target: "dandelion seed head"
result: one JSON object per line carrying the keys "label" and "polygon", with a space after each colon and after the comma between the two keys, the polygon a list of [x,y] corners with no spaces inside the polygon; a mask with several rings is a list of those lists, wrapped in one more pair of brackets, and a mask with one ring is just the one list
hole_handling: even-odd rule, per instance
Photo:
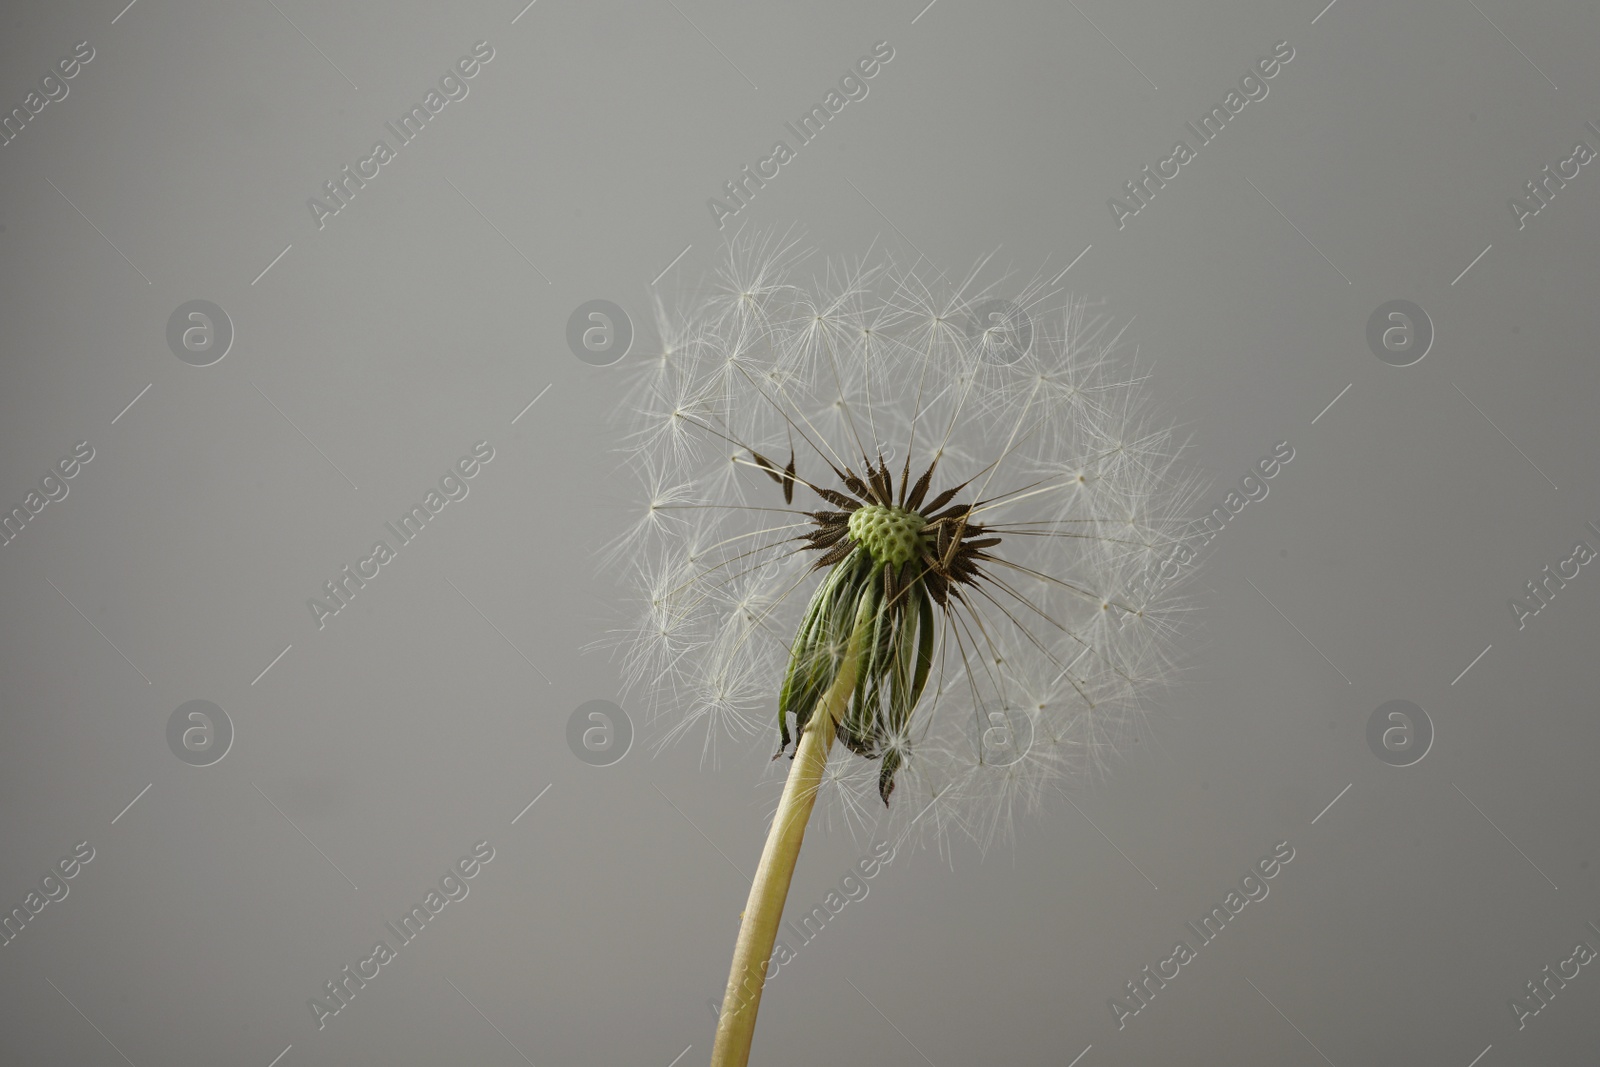
{"label": "dandelion seed head", "polygon": [[[656,306],[657,354],[639,362],[625,408],[627,463],[640,478],[642,508],[608,550],[638,592],[636,618],[617,635],[625,653],[624,679],[664,745],[694,734],[712,763],[725,743],[765,757],[792,738],[852,647],[868,649],[818,796],[822,823],[947,844],[957,834],[986,847],[1009,838],[1016,818],[1037,811],[1060,781],[1104,771],[1177,669],[1173,650],[1187,610],[1179,582],[1154,577],[1182,536],[1198,486],[1180,467],[1181,443],[1150,403],[1146,373],[1122,341],[1125,329],[1095,304],[1053,296],[1037,279],[1016,289],[1000,326],[977,321],[996,304],[1000,281],[980,282],[988,264],[952,280],[887,257],[814,264],[791,235],[736,237],[708,291],[695,300]],[[788,761],[774,761],[765,776],[775,790]]]}

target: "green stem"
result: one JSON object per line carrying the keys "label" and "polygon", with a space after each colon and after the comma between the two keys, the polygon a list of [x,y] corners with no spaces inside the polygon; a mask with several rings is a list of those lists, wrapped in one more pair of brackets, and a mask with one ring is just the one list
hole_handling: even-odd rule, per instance
{"label": "green stem", "polygon": [[836,726],[855,687],[864,628],[859,616],[832,684],[818,702],[801,735],[786,784],[744,910],[715,1039],[710,1067],[747,1067],[757,1013],[768,964],[806,828],[836,732]]}

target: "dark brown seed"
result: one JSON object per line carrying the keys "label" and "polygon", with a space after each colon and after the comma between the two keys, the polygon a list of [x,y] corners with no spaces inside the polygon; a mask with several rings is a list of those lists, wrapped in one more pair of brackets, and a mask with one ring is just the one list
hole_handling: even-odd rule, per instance
{"label": "dark brown seed", "polygon": [[868,471],[875,494],[879,502],[885,506],[891,505],[893,500],[892,483],[885,464],[880,454],[879,465],[874,471],[870,466]]}
{"label": "dark brown seed", "polygon": [[783,484],[784,478],[783,473],[769,460],[760,453],[751,450],[751,454],[756,464],[778,483]]}
{"label": "dark brown seed", "polygon": [[849,512],[853,512],[861,506],[859,502],[852,499],[844,494],[834,490],[821,488],[814,490],[826,501]]}
{"label": "dark brown seed", "polygon": [[929,487],[936,463],[931,463],[925,472],[918,480],[907,498],[904,506],[911,510],[915,511],[919,509]]}
{"label": "dark brown seed", "polygon": [[849,555],[855,548],[854,542],[848,540],[836,545],[820,557],[813,566],[813,569],[823,569],[831,566],[841,561]]}
{"label": "dark brown seed", "polygon": [[927,507],[919,509],[923,514],[933,518],[937,518],[936,512],[947,504],[966,486],[965,482],[940,494],[928,503]]}

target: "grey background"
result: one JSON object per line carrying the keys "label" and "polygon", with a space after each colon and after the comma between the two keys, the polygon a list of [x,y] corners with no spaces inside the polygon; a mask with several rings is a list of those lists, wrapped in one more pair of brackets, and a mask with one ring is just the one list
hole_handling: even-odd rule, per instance
{"label": "grey background", "polygon": [[[1112,774],[1018,826],[1016,848],[900,855],[767,989],[753,1063],[1573,1064],[1594,1057],[1600,978],[1588,968],[1520,1032],[1507,1001],[1598,923],[1592,667],[1599,580],[1588,567],[1520,631],[1506,602],[1600,520],[1594,488],[1599,177],[1589,165],[1520,231],[1506,201],[1600,122],[1599,13],[1581,2],[1266,3],[746,5],[723,2],[416,4],[110,2],[9,6],[0,25],[0,105],[9,110],[79,40],[97,54],[1,154],[0,500],[9,509],[80,439],[95,459],[1,552],[0,899],[8,910],[79,840],[96,856],[0,956],[0,1061],[31,1064],[668,1063],[703,1063],[772,789],[757,785],[773,740],[762,736],[704,770],[694,744],[593,768],[567,749],[566,718],[584,700],[618,698],[616,664],[583,646],[615,623],[625,591],[591,554],[622,525],[636,488],[611,455],[622,368],[585,366],[563,341],[571,309],[600,297],[628,309],[647,352],[651,286],[673,293],[703,277],[724,240],[704,204],[881,39],[895,59],[738,217],[753,228],[800,227],[821,253],[856,256],[874,239],[957,272],[984,254],[1047,279],[1092,245],[1060,282],[1124,319],[1217,498],[1281,439],[1296,457],[1205,551],[1189,674]],[[420,538],[319,632],[304,603],[480,439],[497,455]],[[456,902],[319,1033],[306,1002],[483,838],[497,853]],[[429,128],[320,231],[304,204],[481,39],[496,56]],[[1105,204],[1282,39],[1296,51],[1269,89],[1119,232]],[[1271,888],[1120,1032],[1107,1005],[1281,839],[1297,851]],[[1421,304],[1437,329],[1432,351],[1414,367],[1385,366],[1364,343],[1368,314],[1391,298]],[[222,305],[238,334],[226,359],[197,369],[167,350],[167,316],[193,298]],[[1367,717],[1392,698],[1420,704],[1437,733],[1423,762],[1393,768],[1366,747]],[[223,706],[236,732],[223,761],[195,768],[167,749],[167,717],[192,698]],[[816,903],[868,844],[818,829],[807,841],[790,904]]]}

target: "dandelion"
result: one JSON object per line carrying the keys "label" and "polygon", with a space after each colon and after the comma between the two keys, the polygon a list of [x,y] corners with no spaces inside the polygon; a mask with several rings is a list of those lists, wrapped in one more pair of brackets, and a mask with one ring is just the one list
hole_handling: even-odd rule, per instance
{"label": "dandelion", "polygon": [[[656,306],[661,352],[638,363],[628,444],[644,485],[642,515],[607,551],[633,574],[641,604],[624,634],[627,689],[640,694],[663,743],[699,732],[705,758],[716,759],[719,743],[770,730],[789,771],[745,911],[717,1032],[713,1066],[746,1064],[763,982],[800,844],[819,795],[850,826],[876,818],[902,840],[928,829],[942,840],[958,828],[985,846],[1009,833],[1015,813],[1036,809],[1058,779],[1100,767],[1138,721],[1149,693],[1171,677],[1170,647],[1182,613],[1170,574],[1195,486],[1179,472],[1173,429],[1156,420],[1110,320],[1081,301],[1056,304],[1038,283],[1006,302],[976,281],[986,264],[956,283],[897,266],[887,257],[826,265],[810,284],[800,279],[805,257],[789,237],[737,238],[709,296],[680,313]],[[829,762],[835,740],[849,755]]]}

